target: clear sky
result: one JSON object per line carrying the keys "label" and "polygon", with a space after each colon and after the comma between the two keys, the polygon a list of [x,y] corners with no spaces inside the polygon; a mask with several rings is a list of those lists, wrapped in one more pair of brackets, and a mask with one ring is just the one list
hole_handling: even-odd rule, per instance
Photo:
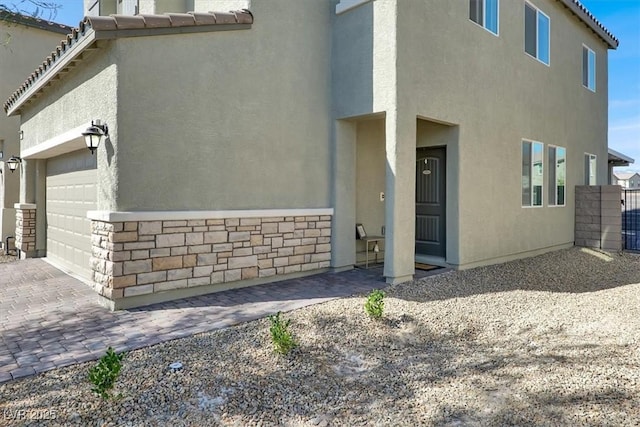
{"label": "clear sky", "polygon": [[[636,163],[628,169],[640,172],[640,0],[581,0],[584,6],[594,14],[598,20],[621,41],[618,50],[609,50],[609,147],[635,159]],[[82,19],[83,9],[83,0],[56,0],[61,6],[54,20],[63,23],[74,26]],[[15,2],[21,0],[11,0]]]}

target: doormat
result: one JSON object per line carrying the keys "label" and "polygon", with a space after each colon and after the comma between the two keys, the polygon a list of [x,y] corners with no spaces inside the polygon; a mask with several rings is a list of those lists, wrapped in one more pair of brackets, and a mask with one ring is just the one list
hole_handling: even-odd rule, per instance
{"label": "doormat", "polygon": [[427,271],[439,268],[441,267],[427,264],[419,263],[415,263],[415,269]]}

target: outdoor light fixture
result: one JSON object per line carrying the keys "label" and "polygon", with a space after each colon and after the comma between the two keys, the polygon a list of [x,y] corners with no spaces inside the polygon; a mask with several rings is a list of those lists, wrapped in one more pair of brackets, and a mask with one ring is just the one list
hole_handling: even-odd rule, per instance
{"label": "outdoor light fixture", "polygon": [[108,127],[106,124],[102,124],[100,120],[96,120],[91,122],[91,126],[87,128],[85,132],[82,133],[85,139],[86,146],[90,150],[92,155],[99,145],[101,141],[103,136],[108,136]]}
{"label": "outdoor light fixture", "polygon": [[18,164],[22,162],[22,160],[21,158],[16,156],[12,156],[7,162],[9,169],[12,173],[15,171],[18,165]]}

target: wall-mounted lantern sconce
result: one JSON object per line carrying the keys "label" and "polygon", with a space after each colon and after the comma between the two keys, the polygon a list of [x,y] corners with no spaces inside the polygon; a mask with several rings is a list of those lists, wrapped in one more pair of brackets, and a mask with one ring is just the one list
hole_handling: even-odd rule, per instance
{"label": "wall-mounted lantern sconce", "polygon": [[85,132],[82,133],[85,139],[85,143],[87,147],[91,152],[92,155],[99,145],[101,141],[103,136],[108,136],[108,127],[106,124],[102,124],[100,120],[92,121],[91,126],[87,128]]}
{"label": "wall-mounted lantern sconce", "polygon": [[19,140],[21,140],[21,142],[24,138],[24,131],[20,130],[19,135]]}
{"label": "wall-mounted lantern sconce", "polygon": [[7,162],[9,169],[12,173],[16,170],[17,166],[22,162],[22,159],[21,158],[16,156],[12,156]]}

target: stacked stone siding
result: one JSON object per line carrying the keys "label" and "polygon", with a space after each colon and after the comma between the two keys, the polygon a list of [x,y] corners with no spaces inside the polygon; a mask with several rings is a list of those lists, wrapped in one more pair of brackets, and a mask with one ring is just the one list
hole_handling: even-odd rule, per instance
{"label": "stacked stone siding", "polygon": [[36,247],[36,211],[35,207],[31,208],[26,208],[16,208],[16,229],[15,244],[16,248],[22,251],[22,257],[31,257],[35,253]]}
{"label": "stacked stone siding", "polygon": [[121,222],[92,221],[92,254],[91,265],[94,280],[100,294],[112,300],[176,289],[262,278],[330,267],[331,216],[316,216],[209,219]]}

